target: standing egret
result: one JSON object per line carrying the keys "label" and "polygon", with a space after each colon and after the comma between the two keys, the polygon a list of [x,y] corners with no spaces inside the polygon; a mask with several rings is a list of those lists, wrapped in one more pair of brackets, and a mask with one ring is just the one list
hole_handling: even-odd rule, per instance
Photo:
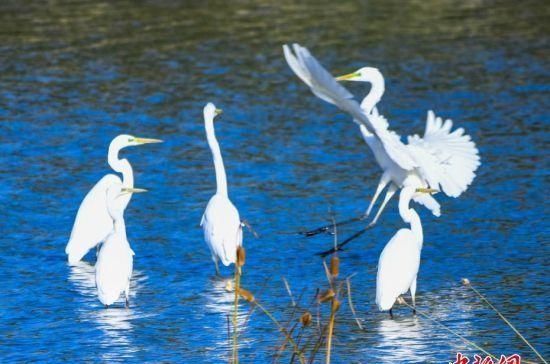
{"label": "standing egret", "polygon": [[[103,241],[113,230],[113,220],[108,212],[107,202],[105,193],[108,186],[114,183],[118,183],[122,187],[129,188],[133,188],[134,183],[132,167],[127,159],[119,159],[118,155],[120,150],[128,146],[133,146],[151,143],[158,143],[163,141],[156,139],[140,138],[129,135],[119,135],[110,142],[108,153],[108,163],[114,171],[122,174],[123,178],[122,181],[117,175],[109,174],[103,177],[87,194],[81,204],[77,213],[69,241],[66,247],[65,251],[68,256],[69,264],[74,264],[82,259],[87,253],[91,249]],[[127,193],[116,199],[116,203],[123,212],[131,199],[132,193]]]}
{"label": "standing egret", "polygon": [[[339,225],[363,219],[370,214],[379,195],[388,184],[390,185],[383,201],[375,217],[367,227],[351,237],[356,237],[375,224],[389,200],[398,189],[408,185],[420,188],[442,189],[448,196],[457,197],[466,189],[475,176],[475,171],[480,163],[477,149],[469,136],[464,134],[464,130],[460,128],[451,133],[452,121],[448,120],[444,123],[429,110],[426,129],[423,139],[415,135],[408,138],[408,145],[401,142],[399,135],[388,129],[388,121],[374,108],[383,95],[385,89],[383,76],[376,68],[364,67],[353,73],[334,79],[306,49],[294,44],[294,55],[287,45],[283,46],[285,57],[290,67],[311,89],[316,96],[350,113],[360,128],[364,138],[384,172],[383,173],[373,199],[364,215],[336,224]],[[370,82],[372,86],[370,91],[359,106],[348,91],[336,81],[343,80]],[[414,200],[430,209],[434,215],[439,216],[440,208],[434,197],[427,196],[415,196]],[[328,225],[303,233],[310,236],[330,229],[333,225]],[[346,239],[338,248],[350,241]]]}
{"label": "standing egret", "polygon": [[378,266],[376,293],[376,303],[380,311],[384,311],[389,310],[392,317],[392,308],[397,298],[403,294],[410,290],[413,304],[413,313],[415,313],[415,298],[417,279],[423,242],[423,234],[421,222],[419,216],[409,205],[410,201],[418,194],[422,194],[436,192],[436,190],[406,186],[400,191],[399,208],[399,212],[402,218],[405,222],[410,224],[410,229],[401,229],[392,237],[383,250],[380,256]]}
{"label": "standing egret", "polygon": [[238,211],[228,197],[226,174],[219,145],[215,135],[214,126],[214,118],[221,113],[221,110],[215,108],[214,104],[208,102],[203,111],[207,140],[213,156],[217,187],[216,195],[215,193],[209,201],[200,223],[204,231],[204,239],[210,249],[212,260],[214,261],[217,275],[219,275],[218,259],[226,266],[236,261],[236,253],[237,247],[242,245],[242,227]]}
{"label": "standing egret", "polygon": [[147,191],[142,189],[122,187],[117,181],[113,180],[106,190],[107,210],[109,215],[114,222],[113,229],[107,236],[98,255],[95,267],[95,276],[98,298],[106,307],[113,304],[124,292],[126,308],[129,304],[130,282],[133,268],[133,257],[134,253],[130,247],[126,234],[125,222],[123,216],[125,205],[120,202],[126,198],[128,194],[143,192]]}

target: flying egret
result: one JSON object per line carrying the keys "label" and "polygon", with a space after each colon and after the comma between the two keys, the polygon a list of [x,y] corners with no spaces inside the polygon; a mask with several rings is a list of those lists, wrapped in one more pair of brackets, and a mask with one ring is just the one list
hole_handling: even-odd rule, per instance
{"label": "flying egret", "polygon": [[130,282],[133,268],[133,257],[134,253],[131,248],[127,239],[125,223],[123,216],[125,205],[119,201],[126,199],[127,195],[132,193],[147,192],[142,189],[124,187],[113,179],[111,184],[107,186],[106,192],[107,208],[108,213],[114,222],[112,231],[108,234],[98,255],[95,267],[95,277],[98,296],[99,300],[107,307],[117,301],[122,293],[124,292],[126,308],[129,304]]}
{"label": "flying egret", "polygon": [[410,290],[413,304],[413,313],[415,313],[415,296],[420,259],[423,242],[423,232],[420,218],[414,209],[409,206],[411,199],[414,199],[415,195],[437,192],[437,190],[407,186],[400,191],[399,208],[399,212],[401,217],[405,222],[410,224],[410,229],[400,229],[390,240],[384,248],[380,256],[378,266],[376,293],[376,303],[380,311],[389,311],[392,317],[392,308],[397,298],[403,294]]}
{"label": "flying egret", "polygon": [[218,259],[226,266],[236,261],[236,253],[237,247],[242,245],[242,226],[238,211],[228,197],[227,180],[222,157],[219,145],[215,135],[214,126],[214,118],[221,113],[221,110],[215,108],[214,104],[208,102],[203,111],[207,140],[213,156],[216,177],[217,189],[216,194],[213,195],[209,201],[200,223],[204,231],[204,238],[210,250],[215,266],[217,275],[219,275]]}
{"label": "flying egret", "polygon": [[[129,146],[134,146],[152,143],[158,143],[163,141],[157,139],[143,138],[136,137],[129,135],[119,135],[110,142],[108,153],[108,163],[113,170],[122,174],[123,178],[122,181],[117,175],[109,174],[103,177],[87,194],[81,204],[77,213],[69,241],[66,247],[65,251],[68,256],[68,260],[69,264],[74,264],[82,259],[87,253],[91,249],[103,241],[113,230],[113,220],[108,212],[107,202],[105,193],[108,186],[113,183],[117,183],[122,187],[129,188],[133,188],[134,182],[132,167],[127,159],[119,159],[118,155],[120,150]],[[131,198],[132,194],[128,193],[116,199],[116,203],[123,212]]]}
{"label": "flying egret", "polygon": [[[475,171],[480,163],[477,149],[469,136],[464,134],[464,130],[460,128],[451,133],[452,121],[448,120],[443,123],[441,118],[436,118],[433,112],[429,111],[424,137],[414,136],[408,138],[408,145],[401,142],[400,137],[394,132],[388,129],[388,122],[376,109],[375,105],[379,102],[385,91],[383,75],[375,68],[364,67],[353,73],[334,79],[304,47],[294,44],[294,55],[287,45],[283,46],[285,57],[290,67],[310,88],[315,95],[349,113],[360,126],[363,137],[373,152],[376,160],[384,171],[374,196],[366,212],[360,217],[337,223],[339,225],[361,220],[370,214],[378,197],[385,187],[390,184],[384,200],[373,220],[361,233],[374,225],[390,199],[397,190],[407,185],[424,188],[442,189],[448,196],[457,197],[466,189],[475,176]],[[346,80],[368,82],[372,84],[371,90],[359,105],[345,88],[336,81]],[[439,216],[440,208],[434,197],[427,196],[415,196],[414,200],[430,209],[434,215]],[[333,225],[328,225],[303,233],[310,236],[330,229]],[[341,246],[350,240],[346,240]]]}

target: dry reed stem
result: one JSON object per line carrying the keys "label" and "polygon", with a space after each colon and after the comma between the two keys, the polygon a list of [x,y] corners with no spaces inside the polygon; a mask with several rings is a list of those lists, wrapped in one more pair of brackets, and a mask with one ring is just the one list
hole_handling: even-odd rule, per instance
{"label": "dry reed stem", "polygon": [[539,358],[543,363],[548,364],[546,360],[542,356],[527,340],[515,327],[510,321],[501,314],[499,310],[489,302],[485,296],[480,293],[477,289],[472,286],[470,282],[467,278],[463,278],[462,281],[463,285],[467,286],[477,294],[490,308],[494,310],[505,323],[524,341]]}
{"label": "dry reed stem", "polygon": [[269,318],[286,337],[288,341],[293,347],[294,351],[298,356],[301,364],[305,363],[304,361],[303,354],[301,353],[299,348],[296,343],[289,334],[288,332],[270,312],[262,305],[257,301],[253,303]]}
{"label": "dry reed stem", "polygon": [[336,294],[332,288],[330,288],[319,295],[318,299],[319,303],[324,303],[330,300],[335,297]]}
{"label": "dry reed stem", "polygon": [[363,328],[360,321],[357,316],[352,300],[351,291],[351,286],[350,279],[349,276],[346,280],[347,290],[348,302],[350,309],[357,324],[360,329],[363,330]]}
{"label": "dry reed stem", "polygon": [[331,359],[332,341],[333,333],[334,329],[336,312],[339,310],[340,306],[340,302],[336,297],[332,298],[331,307],[331,312],[329,320],[327,339],[326,362],[325,363],[330,364]]}
{"label": "dry reed stem", "polygon": [[237,324],[238,326],[237,318],[239,297],[240,285],[240,277],[241,267],[235,264],[235,286],[234,290],[235,294],[234,302],[233,323],[233,348],[232,355],[233,361],[232,359],[233,364],[239,364],[238,353],[238,337]]}
{"label": "dry reed stem", "polygon": [[[275,363],[277,363],[283,351],[285,350],[287,341],[285,336],[285,340],[278,350],[273,361]],[[294,303],[292,311],[290,317],[285,326],[286,327],[288,327],[293,322],[294,318],[295,315],[299,307],[293,302]],[[288,285],[288,291],[292,301],[294,301],[291,291],[290,292],[290,288]],[[298,302],[300,302],[302,298],[304,291],[303,289],[298,299]],[[294,324],[290,331],[290,336],[292,336],[292,334],[295,328],[296,324]],[[299,337],[303,331],[303,326],[300,330]],[[297,340],[297,346],[299,346],[299,342]],[[292,357],[296,355],[293,353]],[[282,278],[286,281],[284,277]]]}
{"label": "dry reed stem", "polygon": [[288,282],[284,276],[283,275],[282,279],[284,283],[286,289],[291,300],[292,304],[292,306],[296,306],[296,305],[292,292],[288,283]]}

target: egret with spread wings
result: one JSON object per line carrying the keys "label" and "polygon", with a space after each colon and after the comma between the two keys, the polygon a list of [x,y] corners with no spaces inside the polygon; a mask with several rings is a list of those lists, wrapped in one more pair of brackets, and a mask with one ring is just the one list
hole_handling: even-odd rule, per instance
{"label": "egret with spread wings", "polygon": [[[140,138],[129,135],[119,135],[110,142],[108,153],[108,163],[114,171],[122,174],[123,178],[113,174],[106,175],[88,192],[81,204],[77,213],[69,241],[65,250],[68,257],[69,264],[74,264],[82,259],[88,251],[104,241],[114,228],[114,222],[108,211],[108,201],[106,192],[108,187],[113,184],[118,184],[122,187],[131,189],[134,185],[133,171],[128,159],[119,159],[118,155],[120,150],[124,147],[163,142],[157,139]],[[131,199],[132,193],[127,193],[111,202],[118,205],[123,212]]]}
{"label": "egret with spread wings", "polygon": [[[471,139],[462,128],[452,131],[452,121],[448,120],[443,123],[441,118],[436,118],[433,112],[429,111],[426,130],[423,138],[417,136],[409,137],[408,144],[404,144],[396,133],[390,130],[387,120],[379,114],[375,107],[384,93],[384,80],[377,68],[365,67],[353,73],[334,79],[319,63],[306,48],[293,44],[294,53],[287,45],[283,46],[285,57],[290,67],[311,89],[315,95],[349,113],[360,127],[363,136],[373,153],[383,172],[373,199],[364,215],[339,223],[339,225],[363,219],[370,214],[377,199],[386,186],[390,185],[380,208],[375,217],[368,226],[341,243],[336,249],[340,248],[375,224],[387,203],[397,190],[406,186],[441,190],[449,196],[457,197],[466,189],[475,176],[475,171],[479,165],[478,151]],[[344,80],[368,82],[372,83],[371,90],[360,105],[346,89],[336,81]],[[431,195],[417,195],[414,200],[430,209],[437,217],[440,213],[440,206]],[[303,233],[308,236],[331,229],[331,225]],[[321,255],[336,251],[333,249]]]}

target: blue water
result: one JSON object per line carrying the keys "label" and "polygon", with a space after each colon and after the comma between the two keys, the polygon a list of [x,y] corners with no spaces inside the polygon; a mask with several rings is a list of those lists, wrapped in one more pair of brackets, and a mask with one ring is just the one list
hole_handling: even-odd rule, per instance
{"label": "blue water", "polygon": [[[513,2],[379,2],[289,2],[177,4],[171,1],[134,3],[22,2],[0,4],[0,209],[0,362],[227,362],[231,351],[226,328],[233,297],[213,275],[214,269],[199,224],[204,207],[215,190],[214,170],[203,130],[202,107],[208,100],[225,110],[216,127],[228,174],[230,198],[261,236],[244,235],[247,255],[243,285],[285,325],[297,318],[283,281],[286,277],[296,301],[316,315],[317,305],[311,304],[317,289],[327,289],[322,260],[313,254],[332,245],[331,235],[307,239],[285,233],[323,225],[333,212],[338,220],[364,212],[380,176],[379,168],[348,116],[314,97],[286,66],[279,46],[295,40],[310,48],[335,75],[366,65],[378,67],[386,77],[386,93],[379,107],[401,135],[423,132],[426,111],[430,108],[464,128],[478,145],[483,163],[471,188],[457,200],[438,195],[444,215],[437,219],[419,207],[425,234],[417,297],[418,309],[497,355],[519,353],[532,360],[537,359],[520,339],[459,280],[466,276],[507,316],[545,357],[550,357],[548,259],[550,255],[545,194],[548,189],[548,130],[549,90],[547,4],[541,1]],[[378,226],[353,243],[340,255],[342,276],[352,275],[353,301],[364,330],[358,329],[345,299],[337,315],[332,359],[337,363],[450,362],[457,352],[478,353],[422,315],[412,318],[409,308],[397,307],[395,321],[377,311],[374,301],[377,258],[387,241],[403,225],[393,199]],[[109,170],[106,159],[107,145],[119,132],[164,139],[166,143],[125,149],[122,153],[134,166],[137,187],[149,188],[151,192],[134,196],[125,214],[129,239],[135,254],[131,308],[103,308],[95,294],[92,252],[80,266],[68,267],[64,251],[78,206],[89,189]],[[253,363],[272,362],[283,337],[267,317],[243,303],[239,315],[241,362]],[[304,332],[304,338],[316,336],[316,323]],[[349,86],[360,97],[367,91],[362,85]],[[339,230],[341,238],[353,233],[358,226]],[[291,353],[287,349],[278,362],[289,362]],[[324,361],[323,349],[314,359]]]}

